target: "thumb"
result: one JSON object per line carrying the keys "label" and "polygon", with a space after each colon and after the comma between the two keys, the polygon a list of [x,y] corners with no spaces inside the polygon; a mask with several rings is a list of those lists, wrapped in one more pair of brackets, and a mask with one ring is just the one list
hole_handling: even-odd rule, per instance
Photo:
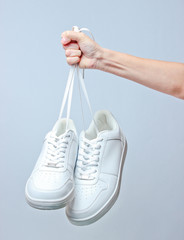
{"label": "thumb", "polygon": [[80,32],[68,31],[64,31],[66,32],[63,32],[61,36],[62,38],[62,40],[61,40],[64,45],[65,45],[71,42],[72,41],[77,41],[78,43],[84,39],[85,35],[84,33]]}

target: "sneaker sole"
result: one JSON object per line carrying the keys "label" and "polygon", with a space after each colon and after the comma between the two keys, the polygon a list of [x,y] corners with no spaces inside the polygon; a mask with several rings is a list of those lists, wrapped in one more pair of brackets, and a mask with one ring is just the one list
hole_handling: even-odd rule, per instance
{"label": "sneaker sole", "polygon": [[124,164],[127,152],[128,147],[127,145],[127,141],[125,137],[124,142],[124,147],[122,153],[121,159],[122,159],[120,166],[119,172],[118,175],[118,179],[117,184],[115,190],[112,195],[108,202],[94,215],[90,217],[83,219],[75,219],[68,216],[66,211],[66,214],[70,222],[75,225],[80,226],[88,225],[93,223],[97,221],[107,213],[112,207],[115,203],[119,195],[121,184],[122,175],[123,169]]}
{"label": "sneaker sole", "polygon": [[68,202],[72,200],[74,196],[74,187],[68,194],[65,198],[59,199],[46,200],[42,199],[34,199],[29,196],[26,190],[25,194],[26,200],[29,205],[34,208],[42,210],[54,210],[65,207],[68,203]]}

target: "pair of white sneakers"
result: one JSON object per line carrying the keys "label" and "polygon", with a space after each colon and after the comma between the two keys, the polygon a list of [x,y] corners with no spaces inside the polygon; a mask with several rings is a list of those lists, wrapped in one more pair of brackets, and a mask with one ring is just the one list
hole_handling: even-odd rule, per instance
{"label": "pair of white sneakers", "polygon": [[[68,124],[68,128],[65,132],[66,126],[66,119],[61,119],[57,121],[52,131],[47,134],[44,143],[41,153],[34,169],[30,177],[27,182],[25,191],[27,202],[33,207],[40,209],[54,209],[61,208],[66,206],[66,214],[71,223],[78,225],[87,225],[96,221],[104,215],[112,206],[115,202],[118,196],[120,188],[122,171],[126,152],[126,141],[117,122],[109,111],[104,110],[96,112],[94,119],[87,130],[81,132],[79,140],[79,151],[78,148],[78,140],[76,130],[73,122],[70,118]],[[97,135],[94,120],[99,130]]]}
{"label": "pair of white sneakers", "polygon": [[[122,171],[126,153],[126,140],[117,122],[111,113],[106,110],[99,111],[93,116],[83,77],[79,70],[78,64],[71,67],[64,95],[59,118],[51,131],[46,135],[41,153],[31,175],[28,180],[26,185],[25,192],[27,202],[33,207],[40,209],[56,209],[66,207],[66,214],[71,223],[78,225],[87,225],[96,221],[104,215],[114,204],[118,196],[120,188]],[[70,112],[74,81],[74,77],[76,68],[81,86],[85,96],[93,119],[89,127],[86,131],[82,131],[78,141],[77,132],[74,123],[70,118]],[[67,115],[66,119],[62,117],[64,108],[67,100],[68,100]],[[74,28],[79,31],[77,27]]]}

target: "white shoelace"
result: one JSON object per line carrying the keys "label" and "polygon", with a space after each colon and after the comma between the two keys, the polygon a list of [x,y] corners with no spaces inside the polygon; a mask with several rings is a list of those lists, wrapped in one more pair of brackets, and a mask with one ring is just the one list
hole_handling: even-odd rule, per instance
{"label": "white shoelace", "polygon": [[[97,170],[99,163],[99,158],[101,146],[100,142],[104,139],[98,139],[95,141],[91,141],[85,138],[82,138],[80,143],[80,147],[78,155],[77,166],[76,176],[78,179],[85,180],[93,180],[95,177],[96,172],[97,174]],[[77,64],[77,70],[78,80],[81,82],[78,82],[80,98],[84,129],[85,129],[84,117],[84,113],[83,109],[81,92],[80,90],[80,86],[81,86],[88,105],[94,124],[96,132],[97,133],[99,132],[97,126],[97,125],[93,117],[93,113],[89,99],[84,80],[84,70],[83,68],[83,73],[82,75],[79,68]],[[80,30],[77,26],[73,27],[73,30],[78,32],[85,31],[89,32],[93,40],[94,40],[94,38],[90,30],[86,28],[81,28]]]}
{"label": "white shoelace", "polygon": [[85,180],[91,180],[95,179],[95,174],[97,173],[97,169],[99,164],[99,158],[101,146],[100,142],[104,140],[102,139],[98,139],[95,141],[90,141],[84,138],[81,141],[80,147],[78,155],[77,167],[78,171],[76,172],[76,176],[78,179]]}
{"label": "white shoelace", "polygon": [[49,137],[48,142],[48,146],[46,156],[46,160],[44,164],[44,166],[48,167],[57,168],[63,168],[65,163],[65,155],[66,149],[68,145],[68,139],[70,138],[70,134],[68,133],[66,133],[66,134],[60,137],[58,137],[52,134]]}
{"label": "white shoelace", "polygon": [[[98,130],[95,120],[93,118],[93,113],[85,85],[84,78],[84,68],[83,70],[83,74],[81,74],[78,64],[71,66],[68,77],[67,83],[65,89],[64,95],[60,111],[59,118],[60,119],[62,118],[65,105],[68,99],[67,106],[66,129],[66,133],[68,129],[68,124],[70,116],[72,98],[74,82],[75,72],[77,69],[77,75],[80,82],[79,85],[79,90],[83,122],[84,125],[84,118],[81,93],[80,88],[81,86],[89,108],[94,124],[97,134]],[[84,178],[91,179],[92,174],[97,170],[90,168],[96,166],[99,159],[97,156],[100,152],[98,149],[99,145],[98,140],[96,144],[94,143],[90,143],[90,141],[86,140],[82,142],[82,147],[79,154],[79,160],[82,164],[82,168],[79,165],[80,177]],[[56,135],[53,139],[48,141],[49,146],[47,156],[46,166],[52,167],[56,168],[63,167],[65,158],[65,152],[67,147],[68,141],[64,138],[57,138]],[[80,30],[77,26],[73,26],[73,30],[77,32],[86,31],[90,33],[93,39],[94,38],[90,30],[86,28],[81,28]],[[67,135],[64,136],[67,137]]]}
{"label": "white shoelace", "polygon": [[68,128],[68,124],[70,116],[70,112],[72,99],[73,88],[74,82],[74,76],[76,68],[76,66],[72,66],[70,69],[67,82],[65,89],[64,95],[60,111],[59,118],[57,119],[61,119],[63,114],[64,108],[66,104],[67,98],[68,100],[67,105],[66,130],[66,134],[60,137],[58,137],[53,134],[51,134],[48,138],[48,147],[45,161],[44,165],[45,167],[56,168],[63,168],[65,164],[65,155],[66,149],[68,146],[68,137],[69,139],[71,134],[67,133]]}
{"label": "white shoelace", "polygon": [[[98,131],[95,121],[93,118],[93,113],[89,99],[87,91],[85,86],[84,79],[84,68],[83,70],[83,74],[81,74],[78,63],[77,65],[76,63],[75,65],[71,66],[67,82],[66,86],[62,103],[60,111],[59,118],[60,120],[62,117],[63,113],[67,98],[68,98],[67,115],[66,120],[67,118],[66,131],[68,127],[69,116],[70,118],[71,105],[73,90],[74,81],[75,73],[76,68],[77,70],[77,74],[81,84],[89,109],[96,128],[97,133]],[[76,25],[75,27],[74,25],[73,30],[77,32],[85,31],[89,32],[92,37],[93,40],[94,38],[90,30],[86,28],[83,28],[79,29]],[[84,121],[84,117],[82,104],[82,100],[81,96],[80,87],[79,88],[80,98],[81,102],[81,106],[83,118],[83,123]]]}
{"label": "white shoelace", "polygon": [[71,106],[73,90],[74,80],[75,73],[76,67],[76,65],[72,66],[71,66],[68,77],[67,83],[65,89],[64,95],[61,107],[59,117],[58,119],[62,119],[64,108],[68,97],[67,111],[67,115],[66,120],[67,118],[66,125],[66,131],[68,127],[68,123],[70,116]]}
{"label": "white shoelace", "polygon": [[68,124],[70,116],[72,98],[74,82],[74,78],[75,74],[76,66],[71,66],[68,77],[67,83],[65,89],[61,107],[58,120],[62,118],[64,109],[67,101],[67,108],[66,127],[65,133],[63,136],[59,137],[56,136],[51,134],[48,138],[48,147],[46,156],[46,160],[44,164],[45,167],[56,168],[63,168],[65,164],[65,153],[68,146],[68,137],[69,139],[71,134],[67,133],[68,128]]}

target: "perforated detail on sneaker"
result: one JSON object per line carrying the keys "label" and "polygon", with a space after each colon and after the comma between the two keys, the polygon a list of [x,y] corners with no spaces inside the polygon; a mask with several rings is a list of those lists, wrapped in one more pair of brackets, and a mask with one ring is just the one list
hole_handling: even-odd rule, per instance
{"label": "perforated detail on sneaker", "polygon": [[52,190],[60,188],[64,183],[62,178],[61,177],[60,173],[54,172],[42,172],[38,171],[34,176],[33,180],[37,188],[45,190]]}
{"label": "perforated detail on sneaker", "polygon": [[107,185],[106,184],[102,182],[98,182],[97,184],[93,185],[77,185],[75,191],[76,197],[79,201],[82,200],[94,200],[100,192],[106,189],[107,189]]}

